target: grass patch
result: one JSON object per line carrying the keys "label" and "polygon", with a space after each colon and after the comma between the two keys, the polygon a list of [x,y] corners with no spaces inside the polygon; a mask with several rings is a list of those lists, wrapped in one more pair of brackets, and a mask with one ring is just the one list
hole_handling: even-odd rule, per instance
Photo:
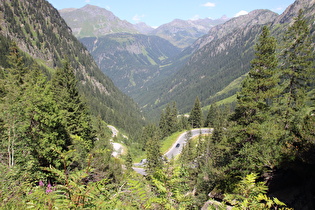
{"label": "grass patch", "polygon": [[162,154],[165,154],[171,147],[176,141],[180,135],[184,132],[186,131],[179,131],[175,133],[174,133],[170,136],[165,138],[161,143],[161,150]]}
{"label": "grass patch", "polygon": [[218,102],[217,105],[223,105],[230,104],[237,101],[237,95],[235,94],[231,96]]}

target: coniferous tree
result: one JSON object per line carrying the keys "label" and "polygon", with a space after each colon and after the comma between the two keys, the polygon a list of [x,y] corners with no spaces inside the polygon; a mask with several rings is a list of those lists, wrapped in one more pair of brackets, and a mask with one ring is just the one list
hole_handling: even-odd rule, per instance
{"label": "coniferous tree", "polygon": [[30,72],[25,75],[24,93],[22,99],[24,106],[25,115],[24,116],[25,124],[23,137],[33,160],[38,163],[38,166],[45,167],[53,166],[57,168],[62,168],[62,161],[60,157],[60,153],[67,151],[72,144],[70,140],[70,137],[65,127],[62,123],[62,114],[58,107],[46,78],[35,65]]}
{"label": "coniferous tree", "polygon": [[191,111],[190,114],[189,118],[189,122],[193,129],[194,128],[200,128],[202,125],[202,114],[200,101],[198,97],[197,96],[195,101],[194,106]]}
{"label": "coniferous tree", "polygon": [[146,154],[147,158],[146,167],[146,172],[149,176],[150,175],[154,174],[155,171],[162,168],[162,155],[160,149],[160,136],[159,129],[154,125],[150,125],[145,128],[145,129],[149,131],[145,132],[148,134],[147,137],[148,139],[146,145]]}
{"label": "coniferous tree", "polygon": [[133,169],[132,170],[133,164],[133,162],[130,152],[127,153],[126,162],[126,167],[128,171],[132,171]]}
{"label": "coniferous tree", "polygon": [[300,127],[303,123],[303,118],[307,113],[305,108],[306,108],[307,93],[311,76],[314,76],[314,67],[313,44],[311,40],[309,27],[303,16],[303,12],[301,9],[293,24],[288,29],[284,39],[285,44],[283,52],[281,56],[281,60],[283,64],[281,68],[281,96],[279,99],[278,108],[279,118],[282,119],[282,129],[286,130],[282,139],[290,144],[297,144],[294,146],[298,146],[302,142]]}
{"label": "coniferous tree", "polygon": [[204,125],[206,127],[214,127],[215,122],[216,123],[218,115],[218,108],[216,104],[216,103],[212,104],[211,105],[208,112]]}
{"label": "coniferous tree", "polygon": [[258,136],[259,130],[256,130],[261,123],[265,121],[270,113],[268,112],[271,107],[271,101],[276,95],[275,87],[276,87],[278,81],[276,77],[276,71],[278,63],[276,52],[276,39],[270,36],[270,32],[267,26],[264,26],[261,34],[255,47],[256,50],[255,57],[252,61],[252,65],[248,75],[243,82],[241,90],[238,94],[237,99],[237,104],[235,112],[232,118],[240,127],[239,130],[244,132],[241,137],[242,138],[247,141],[254,141]]}
{"label": "coniferous tree", "polygon": [[175,132],[179,129],[178,126],[177,113],[178,115],[177,110],[176,104],[174,101],[172,104],[168,104],[164,111],[162,111],[159,123],[159,126],[162,134],[162,138],[166,137]]}
{"label": "coniferous tree", "polygon": [[176,102],[173,102],[171,106],[170,113],[168,120],[168,123],[170,128],[170,132],[173,133],[177,131],[178,129],[178,122],[177,117],[178,113],[177,111]]}
{"label": "coniferous tree", "polygon": [[166,112],[165,114],[163,110],[162,110],[159,122],[159,129],[160,127],[162,137],[164,137],[168,135],[168,131],[166,119]]}
{"label": "coniferous tree", "polygon": [[[263,167],[273,168],[279,160],[276,156],[279,152],[279,147],[276,139],[278,138],[276,130],[278,128],[274,124],[275,118],[273,118],[272,109],[273,100],[277,95],[277,83],[278,85],[277,72],[278,60],[276,54],[276,40],[270,34],[268,27],[264,26],[255,47],[256,52],[255,57],[252,61],[252,65],[248,75],[243,82],[242,87],[237,97],[237,103],[235,112],[232,116],[232,120],[235,124],[231,130],[232,136],[229,141],[231,147],[230,156],[238,157],[232,160],[232,167],[240,169],[244,172],[247,170],[262,170]],[[216,133],[214,137],[219,137]],[[272,161],[272,156],[274,156]]]}
{"label": "coniferous tree", "polygon": [[2,122],[4,130],[1,142],[7,146],[8,158],[7,162],[9,166],[13,166],[17,164],[23,167],[26,171],[31,172],[33,176],[36,174],[40,175],[42,169],[38,168],[51,166],[60,167],[60,153],[68,149],[70,144],[69,137],[61,122],[62,117],[48,85],[47,78],[42,74],[37,65],[30,68],[26,68],[23,58],[20,54],[19,50],[13,43],[8,61],[10,67],[3,70],[3,74],[1,82],[3,88],[3,92],[0,105]]}
{"label": "coniferous tree", "polygon": [[63,68],[57,69],[52,81],[52,90],[54,94],[56,102],[57,102],[64,116],[63,123],[70,134],[78,136],[81,138],[80,142],[87,151],[93,147],[95,136],[91,126],[91,120],[88,114],[87,106],[83,101],[81,96],[78,91],[77,84],[73,68],[70,66],[69,62],[65,62]]}

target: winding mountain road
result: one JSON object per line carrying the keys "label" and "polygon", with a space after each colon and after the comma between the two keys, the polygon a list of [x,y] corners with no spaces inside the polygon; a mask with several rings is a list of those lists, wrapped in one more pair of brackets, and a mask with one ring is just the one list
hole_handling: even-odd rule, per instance
{"label": "winding mountain road", "polygon": [[[189,131],[187,131],[179,136],[177,140],[172,146],[164,155],[165,156],[169,159],[176,156],[176,155],[180,154],[183,148],[186,143],[187,138],[188,140],[188,136],[187,136]],[[192,134],[191,138],[194,137],[195,137],[201,134],[211,134],[213,130],[211,127],[211,129],[207,128],[197,128],[199,129],[195,129],[191,130],[191,134]]]}
{"label": "winding mountain road", "polygon": [[[188,136],[187,136],[189,131],[186,131],[179,136],[176,141],[168,151],[163,155],[167,157],[168,161],[169,160],[174,157],[181,153],[181,152],[183,148],[186,143],[187,138],[188,140]],[[191,130],[191,138],[194,137],[195,137],[201,134],[210,134],[214,131],[213,130],[212,128],[200,128]],[[143,174],[141,175],[146,175],[145,170],[144,168],[133,167],[134,170],[138,173]],[[136,166],[141,166],[144,164],[142,163],[137,163]]]}

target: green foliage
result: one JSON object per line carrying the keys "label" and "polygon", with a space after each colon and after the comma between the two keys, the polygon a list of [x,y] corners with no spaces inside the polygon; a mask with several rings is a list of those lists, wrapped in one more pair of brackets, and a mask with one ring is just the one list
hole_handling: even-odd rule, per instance
{"label": "green foliage", "polygon": [[127,132],[134,133],[130,132],[139,129],[143,124],[142,116],[136,104],[128,97],[116,88],[111,80],[101,72],[92,57],[83,45],[73,36],[71,31],[56,9],[48,2],[44,0],[36,0],[22,1],[16,0],[10,1],[6,0],[1,2],[1,12],[2,21],[0,33],[1,44],[4,48],[0,49],[6,53],[0,54],[1,66],[6,67],[8,66],[5,55],[8,54],[8,42],[13,39],[17,44],[25,53],[24,61],[28,61],[26,67],[30,67],[29,63],[36,63],[35,60],[40,61],[40,68],[50,77],[55,68],[63,68],[63,60],[67,58],[70,66],[74,69],[76,78],[78,81],[78,90],[80,94],[85,96],[87,105],[89,106],[91,114],[95,116],[100,116],[103,120],[120,128]]}
{"label": "green foliage", "polygon": [[87,107],[78,91],[77,82],[73,69],[68,62],[65,62],[63,68],[59,68],[53,76],[51,90],[53,92],[54,98],[61,112],[62,116],[62,125],[66,128],[67,132],[71,135],[72,139],[72,147],[77,150],[77,157],[76,155],[77,162],[81,164],[85,162],[79,157],[85,157],[92,148],[94,144],[95,139],[95,135],[93,129],[92,131],[91,119],[87,111]]}
{"label": "green foliage", "polygon": [[193,128],[200,128],[202,125],[202,114],[200,101],[198,97],[196,97],[194,106],[193,107],[190,113],[189,119],[188,120],[190,124],[192,127]]}
{"label": "green foliage", "polygon": [[309,90],[309,85],[314,75],[314,55],[309,26],[304,18],[302,9],[300,10],[298,16],[293,23],[288,29],[285,37],[284,38],[285,43],[283,52],[281,56],[283,64],[281,68],[281,77],[282,81],[281,86],[281,94],[278,100],[277,109],[285,134],[282,139],[288,144],[299,147],[305,143],[301,137],[301,131],[299,126],[303,124],[303,118],[308,114],[306,111],[307,91]]}
{"label": "green foliage", "polygon": [[224,201],[230,205],[226,205],[223,203],[219,205],[220,209],[224,209],[229,206],[232,209],[238,210],[239,209],[277,209],[288,209],[284,203],[280,201],[276,198],[270,198],[266,195],[268,188],[264,182],[255,182],[258,178],[258,174],[251,173],[242,179],[237,185],[235,189],[235,193],[229,194],[225,194]]}
{"label": "green foliage", "polygon": [[162,159],[162,155],[160,149],[160,135],[159,130],[156,126],[152,125],[146,127],[146,128],[149,132],[149,134],[151,135],[147,136],[148,140],[146,144],[146,155],[147,159],[146,168],[146,172],[148,175],[152,175],[155,171],[162,168],[163,164]]}
{"label": "green foliage", "polygon": [[132,171],[133,169],[132,170],[133,162],[133,161],[130,153],[128,151],[126,159],[126,166],[127,170]]}
{"label": "green foliage", "polygon": [[48,166],[51,164],[59,168],[58,152],[66,150],[69,145],[69,137],[61,123],[61,115],[54,100],[45,76],[40,72],[35,65],[31,70],[26,68],[24,64],[17,48],[13,45],[10,56],[8,57],[10,68],[4,70],[4,77],[1,82],[4,88],[4,94],[0,106],[2,112],[1,117],[3,123],[4,133],[2,144],[7,146],[8,165],[12,166],[16,164],[23,164],[26,160],[32,165],[29,169],[36,173],[39,166]]}
{"label": "green foliage", "polygon": [[179,130],[179,125],[177,117],[178,113],[177,112],[176,103],[174,102],[173,101],[172,105],[168,104],[164,112],[162,111],[159,123],[159,127],[161,131],[162,137],[163,138]]}
{"label": "green foliage", "polygon": [[210,107],[207,115],[206,118],[204,125],[206,127],[215,127],[213,126],[217,123],[216,122],[218,115],[218,108],[216,104],[212,104]]}

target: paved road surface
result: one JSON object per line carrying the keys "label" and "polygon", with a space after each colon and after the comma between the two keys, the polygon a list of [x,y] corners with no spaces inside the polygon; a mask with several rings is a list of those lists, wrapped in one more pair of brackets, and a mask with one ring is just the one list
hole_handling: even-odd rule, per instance
{"label": "paved road surface", "polygon": [[[187,131],[179,136],[177,140],[173,145],[169,151],[164,154],[168,159],[169,160],[173,157],[174,157],[179,154],[180,154],[183,148],[183,147],[186,143],[187,137],[188,139],[187,135],[189,131]],[[213,129],[206,128],[202,128],[200,129],[195,129],[191,130],[192,137],[198,136],[200,133],[203,134],[208,134],[212,133]]]}
{"label": "paved road surface", "polygon": [[[168,161],[169,160],[179,154],[180,154],[183,148],[183,147],[186,143],[188,131],[180,135],[176,141],[168,151],[163,155],[167,157]],[[191,130],[192,137],[199,136],[197,135],[204,134],[211,134],[213,130],[211,127],[211,129],[207,128],[203,128],[199,129],[195,129]],[[143,175],[146,175],[145,170],[146,169],[142,168],[133,167],[134,170],[139,173]],[[136,163],[135,166],[141,166],[144,164],[140,163]]]}

